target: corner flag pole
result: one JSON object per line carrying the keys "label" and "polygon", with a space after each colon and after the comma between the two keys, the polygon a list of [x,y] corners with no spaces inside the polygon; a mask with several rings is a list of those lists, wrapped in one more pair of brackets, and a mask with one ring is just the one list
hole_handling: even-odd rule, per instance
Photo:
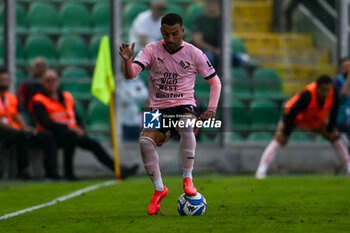
{"label": "corner flag pole", "polygon": [[115,97],[114,93],[115,87],[115,83],[111,59],[110,42],[108,36],[103,36],[101,39],[98,54],[94,71],[91,89],[91,93],[100,101],[107,106],[109,105],[110,116],[111,134],[113,147],[114,157],[114,167],[116,179],[121,179],[121,171],[119,162],[118,147],[116,132],[115,111]]}
{"label": "corner flag pole", "polygon": [[109,109],[110,115],[111,131],[113,148],[115,173],[116,179],[119,180],[121,179],[121,172],[119,160],[118,145],[116,129],[115,114],[115,107],[114,102],[115,104],[113,92],[110,92],[111,96],[110,98]]}

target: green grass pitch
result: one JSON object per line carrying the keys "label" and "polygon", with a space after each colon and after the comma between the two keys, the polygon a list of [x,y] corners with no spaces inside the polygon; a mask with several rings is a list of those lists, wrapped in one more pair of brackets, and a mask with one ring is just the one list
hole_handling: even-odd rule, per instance
{"label": "green grass pitch", "polygon": [[[273,176],[261,181],[247,176],[231,176],[204,175],[195,177],[195,183],[198,189],[207,199],[208,207],[206,215],[197,217],[182,217],[178,215],[176,208],[176,200],[182,193],[181,177],[164,177],[164,183],[169,187],[169,195],[163,200],[160,214],[156,216],[148,216],[146,211],[148,203],[153,192],[151,183],[146,177],[136,177],[108,187],[104,187],[58,204],[4,220],[0,220],[0,232],[132,232],[237,232],[350,232],[350,179],[342,176]],[[94,181],[52,183],[0,182],[0,216],[35,205],[50,201],[57,197],[68,194],[76,190],[101,181]]]}

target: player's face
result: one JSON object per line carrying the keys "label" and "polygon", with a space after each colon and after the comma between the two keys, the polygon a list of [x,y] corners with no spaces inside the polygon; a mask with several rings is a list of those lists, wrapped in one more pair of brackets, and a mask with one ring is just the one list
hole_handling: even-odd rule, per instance
{"label": "player's face", "polygon": [[344,75],[344,76],[348,75],[346,74],[349,73],[350,69],[350,60],[346,60],[342,62],[340,66],[340,73]]}
{"label": "player's face", "polygon": [[0,76],[0,91],[5,91],[7,90],[9,85],[9,81],[10,79],[8,74],[6,73],[1,73]]}
{"label": "player's face", "polygon": [[184,32],[184,28],[182,27],[178,24],[171,26],[164,24],[162,24],[161,31],[167,50],[172,51],[174,51],[178,49],[181,45],[182,39]]}
{"label": "player's face", "polygon": [[323,84],[318,87],[317,88],[317,94],[319,99],[321,100],[325,100],[329,93],[331,89],[332,85],[333,84]]}
{"label": "player's face", "polygon": [[58,76],[55,72],[51,71],[48,71],[44,74],[43,79],[43,86],[46,92],[51,93],[53,93],[57,91],[59,86],[59,80]]}

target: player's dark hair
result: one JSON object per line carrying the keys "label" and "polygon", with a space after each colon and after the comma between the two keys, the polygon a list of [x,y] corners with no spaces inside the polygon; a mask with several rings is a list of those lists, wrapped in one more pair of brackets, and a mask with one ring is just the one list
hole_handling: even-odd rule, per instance
{"label": "player's dark hair", "polygon": [[7,73],[8,73],[7,69],[4,67],[0,67],[0,74]]}
{"label": "player's dark hair", "polygon": [[179,24],[182,28],[183,22],[183,20],[181,16],[175,13],[170,13],[162,17],[161,24],[165,24],[171,26],[175,26],[173,25]]}
{"label": "player's dark hair", "polygon": [[344,57],[340,59],[339,58],[338,65],[340,65],[344,62],[346,61],[350,61],[350,57]]}
{"label": "player's dark hair", "polygon": [[316,80],[317,84],[317,86],[320,86],[325,84],[326,85],[331,84],[332,82],[332,78],[331,78],[327,75],[323,75],[321,76]]}

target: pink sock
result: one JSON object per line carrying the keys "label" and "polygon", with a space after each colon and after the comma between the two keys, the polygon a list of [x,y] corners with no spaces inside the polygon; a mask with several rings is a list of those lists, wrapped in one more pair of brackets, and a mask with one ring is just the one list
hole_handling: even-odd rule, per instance
{"label": "pink sock", "polygon": [[264,151],[259,164],[258,172],[265,173],[266,173],[269,166],[274,159],[277,153],[281,146],[279,142],[277,140],[273,139]]}
{"label": "pink sock", "polygon": [[196,145],[196,140],[193,128],[179,128],[178,132],[179,132],[181,138],[180,141],[180,151],[182,156],[183,168],[183,178],[190,177],[192,180],[192,173],[194,161]]}
{"label": "pink sock", "polygon": [[159,157],[155,149],[155,144],[153,140],[151,138],[147,137],[140,137],[139,139],[139,143],[141,154],[145,169],[148,175],[152,181],[154,185],[156,190],[158,190],[162,191],[163,189],[163,184],[161,180],[161,174],[159,166]]}
{"label": "pink sock", "polygon": [[350,162],[349,153],[346,147],[343,142],[339,139],[333,143],[334,148],[337,156],[342,163],[343,164],[345,165],[348,170],[350,167]]}

